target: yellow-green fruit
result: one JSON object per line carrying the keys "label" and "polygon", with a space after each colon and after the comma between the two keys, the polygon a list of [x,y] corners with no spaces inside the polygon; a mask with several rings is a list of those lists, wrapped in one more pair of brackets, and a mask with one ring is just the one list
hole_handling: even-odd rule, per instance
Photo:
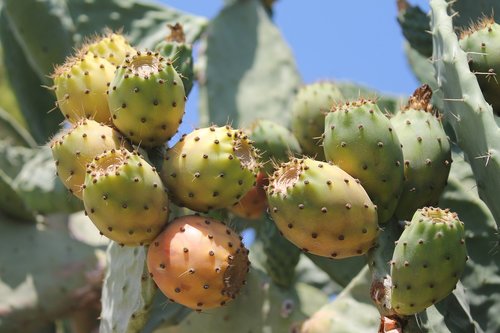
{"label": "yellow-green fruit", "polygon": [[117,70],[109,88],[108,101],[113,123],[130,141],[143,147],[163,146],[176,133],[184,115],[186,98],[183,83],[179,75],[174,68],[171,62],[156,53],[150,52],[139,52],[127,58]]}
{"label": "yellow-green fruit", "polygon": [[323,145],[326,158],[354,177],[360,180],[362,185],[377,208],[378,216],[378,222],[382,224],[388,221],[393,215],[403,188],[404,173],[403,164],[404,160],[400,141],[389,120],[381,111],[375,102],[363,99],[338,105],[331,110],[325,118],[325,129]]}
{"label": "yellow-green fruit", "polygon": [[172,147],[167,150],[165,160],[162,167],[161,175],[168,189],[172,201],[179,205],[196,211],[205,212],[213,209],[226,208],[236,204],[255,184],[259,166],[255,149],[244,133],[228,126],[222,127],[213,127],[198,129],[184,136]]}
{"label": "yellow-green fruit", "polygon": [[270,178],[267,193],[270,213],[278,228],[285,238],[306,252],[332,258],[342,258],[361,255],[367,252],[374,245],[379,231],[376,208],[359,182],[341,169],[328,163],[306,158],[307,159],[295,159],[282,165]]}
{"label": "yellow-green fruit", "polygon": [[459,219],[456,213],[438,208],[426,207],[417,211],[401,235],[396,245],[391,263],[391,276],[392,280],[391,297],[391,306],[398,315],[411,315],[422,311],[441,300],[451,293],[464,270],[467,259],[467,252],[465,242],[465,235],[463,223]]}
{"label": "yellow-green fruit", "polygon": [[324,160],[324,152],[321,143],[321,138],[324,132],[325,120],[325,116],[329,111],[333,105],[343,100],[342,94],[334,83],[326,81],[314,83],[301,87],[294,99],[292,107],[292,131],[299,142],[302,149],[303,153],[318,160]]}
{"label": "yellow-green fruit", "polygon": [[110,150],[129,146],[126,141],[119,132],[108,126],[89,119],[82,119],[77,122],[69,129],[62,130],[52,141],[50,145],[52,150],[52,154],[55,161],[58,176],[69,191],[82,200],[82,187],[84,183],[86,172],[86,167],[97,155]]}
{"label": "yellow-green fruit", "polygon": [[160,233],[163,227],[167,222],[169,213],[167,193],[155,168],[136,153],[132,153],[124,149],[119,149],[106,152],[94,158],[93,162],[88,165],[83,192],[83,200],[86,213],[102,234],[112,240],[124,245],[136,246],[148,244]]}
{"label": "yellow-green fruit", "polygon": [[96,37],[95,39],[89,41],[84,47],[89,51],[108,61],[112,64],[116,66],[120,65],[125,59],[128,56],[135,53],[136,51],[128,42],[124,36],[117,33],[109,32],[104,35]]}
{"label": "yellow-green fruit", "polygon": [[111,63],[89,51],[87,52],[81,52],[75,57],[70,58],[62,65],[58,67],[53,75],[54,85],[57,101],[57,105],[67,120],[73,123],[77,122],[81,118],[93,119],[93,120],[111,125],[111,116],[108,105],[106,92],[109,84],[113,80],[115,68]]}
{"label": "yellow-green fruit", "polygon": [[154,241],[148,249],[147,260],[148,269],[152,278],[160,289],[171,301],[179,303],[195,310],[203,310],[222,306],[236,297],[245,282],[250,263],[248,259],[248,251],[244,246],[239,235],[228,227],[222,222],[211,218],[193,215],[178,218],[169,223],[165,229]]}

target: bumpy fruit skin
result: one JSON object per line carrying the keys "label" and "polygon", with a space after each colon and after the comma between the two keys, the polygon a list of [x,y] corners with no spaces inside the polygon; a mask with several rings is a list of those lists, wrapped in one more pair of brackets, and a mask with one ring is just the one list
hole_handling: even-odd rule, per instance
{"label": "bumpy fruit skin", "polygon": [[354,177],[360,180],[362,185],[374,203],[377,207],[379,223],[385,223],[392,217],[401,194],[404,176],[403,161],[403,155],[400,142],[389,121],[374,102],[367,100],[361,99],[357,101],[336,106],[325,118],[324,149],[326,159],[330,161]]}
{"label": "bumpy fruit skin", "polygon": [[123,245],[135,246],[148,244],[160,233],[163,226],[167,223],[169,211],[168,206],[168,197],[166,191],[156,170],[152,166],[136,153],[131,153],[124,149],[110,151],[97,156],[88,166],[83,193],[83,200],[86,213],[102,234],[112,240]]}
{"label": "bumpy fruit skin", "polygon": [[187,43],[186,42],[182,26],[178,22],[174,25],[168,25],[171,30],[171,34],[166,39],[155,46],[155,50],[165,57],[171,60],[174,67],[182,79],[184,85],[186,97],[192,89],[194,77],[193,56],[192,45]]}
{"label": "bumpy fruit skin", "polygon": [[230,212],[239,217],[252,220],[256,220],[262,217],[267,208],[267,198],[266,193],[264,187],[268,185],[268,179],[265,173],[259,172],[257,176],[256,183],[238,202],[238,203],[228,208]]}
{"label": "bumpy fruit skin", "polygon": [[278,165],[283,162],[287,162],[291,156],[299,154],[302,152],[299,143],[293,134],[287,128],[269,120],[259,119],[252,124],[249,131],[249,136],[253,142],[254,147],[258,150],[260,160],[263,165],[263,169],[267,175],[271,175],[274,170],[274,165]]}
{"label": "bumpy fruit skin", "polygon": [[172,201],[179,205],[196,211],[205,212],[214,209],[230,207],[238,202],[255,184],[259,166],[255,150],[245,134],[241,131],[226,127],[213,127],[198,129],[184,136],[172,147],[167,150],[165,160],[162,167],[161,176],[167,187]]}
{"label": "bumpy fruit skin", "polygon": [[170,222],[165,229],[154,241],[149,248],[147,256],[147,265],[151,276],[159,288],[170,300],[199,311],[222,306],[236,297],[245,282],[250,263],[248,259],[248,251],[244,246],[238,234],[229,228],[222,222],[211,218],[194,215],[190,215],[177,218]]}
{"label": "bumpy fruit skin", "polygon": [[82,189],[85,179],[87,164],[93,161],[94,157],[106,151],[129,146],[119,132],[108,126],[89,119],[82,119],[77,122],[68,130],[63,130],[52,140],[50,145],[55,162],[58,176],[69,191],[82,200]]}
{"label": "bumpy fruit skin", "polygon": [[487,102],[491,104],[496,114],[500,116],[500,25],[494,22],[493,18],[484,18],[468,30],[461,33],[459,42],[462,49],[467,53],[469,61],[469,66],[471,70],[475,74],[484,96]]}
{"label": "bumpy fruit skin", "polygon": [[131,57],[127,57],[122,65],[117,68],[114,78],[109,88],[108,95],[109,108],[111,112],[113,124],[130,140],[134,143],[146,147],[159,146],[165,144],[177,131],[185,111],[185,94],[182,81],[171,63],[157,53],[139,51]]}
{"label": "bumpy fruit skin", "polygon": [[105,35],[97,37],[87,42],[84,47],[89,51],[100,57],[105,59],[115,66],[121,65],[126,57],[136,53],[136,51],[128,42],[124,36],[118,33],[108,32]]}
{"label": "bumpy fruit skin", "polygon": [[53,75],[54,86],[57,99],[57,105],[67,120],[74,123],[83,118],[93,119],[99,122],[111,124],[111,116],[107,100],[106,92],[109,84],[113,79],[115,68],[111,63],[89,51],[80,51],[77,56],[70,58],[62,65],[57,67]]}
{"label": "bumpy fruit skin", "polygon": [[324,151],[320,144],[325,127],[325,116],[333,106],[343,100],[340,90],[331,82],[324,81],[314,83],[301,87],[294,99],[292,107],[292,131],[302,147],[303,153],[318,160],[324,160]]}
{"label": "bumpy fruit skin", "polygon": [[393,310],[400,315],[411,315],[423,311],[428,307],[446,297],[455,287],[465,267],[467,256],[465,243],[464,226],[455,213],[437,208],[426,207],[417,211],[401,235],[396,245],[391,263],[392,291],[391,301]]}
{"label": "bumpy fruit skin", "polygon": [[425,85],[416,90],[405,108],[392,117],[390,121],[402,145],[404,161],[404,177],[403,190],[395,212],[396,217],[401,220],[410,220],[417,209],[427,206],[433,206],[437,204],[440,196],[446,185],[452,160],[450,143],[438,117],[432,113],[432,108],[428,103],[433,93],[429,86]]}
{"label": "bumpy fruit skin", "polygon": [[374,244],[379,231],[376,208],[359,182],[344,171],[330,163],[307,159],[295,159],[282,165],[272,176],[267,191],[269,210],[274,221],[285,238],[306,252],[322,256],[334,258],[342,258],[361,255],[367,252]]}

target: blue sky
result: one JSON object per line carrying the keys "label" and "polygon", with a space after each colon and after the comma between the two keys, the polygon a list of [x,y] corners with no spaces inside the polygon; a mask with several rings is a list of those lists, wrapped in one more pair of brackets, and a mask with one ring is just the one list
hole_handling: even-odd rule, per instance
{"label": "blue sky", "polygon": [[[305,84],[323,79],[349,80],[364,84],[383,92],[409,95],[419,84],[414,78],[408,66],[403,50],[403,37],[396,19],[397,13],[396,0],[361,0],[351,1],[317,0],[300,1],[296,0],[277,0],[275,7],[274,20],[295,55],[299,71]],[[181,10],[211,18],[215,16],[223,5],[223,0],[161,0],[162,3]],[[195,89],[190,95],[187,107],[187,116],[180,132],[190,131],[196,124],[197,92]],[[429,7],[427,0],[409,0],[413,4],[417,4],[427,11]]]}

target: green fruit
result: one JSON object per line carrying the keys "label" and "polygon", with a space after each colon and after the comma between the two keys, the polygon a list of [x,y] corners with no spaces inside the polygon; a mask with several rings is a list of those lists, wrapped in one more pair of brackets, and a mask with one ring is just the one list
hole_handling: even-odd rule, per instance
{"label": "green fruit", "polygon": [[343,99],[342,94],[334,83],[326,82],[318,82],[301,87],[294,99],[292,109],[292,131],[299,142],[304,153],[309,156],[318,160],[324,160],[324,153],[320,143],[325,127],[325,116],[334,105]]}
{"label": "green fruit", "polygon": [[69,191],[82,200],[82,189],[85,179],[87,164],[93,161],[96,156],[107,151],[114,149],[118,149],[123,146],[126,148],[127,144],[119,132],[108,126],[89,119],[81,119],[68,130],[64,129],[53,139],[50,146],[52,150],[52,155],[55,161],[58,176]]}
{"label": "green fruit", "polygon": [[255,150],[251,143],[243,132],[225,126],[198,129],[183,137],[172,147],[167,150],[161,173],[162,178],[168,189],[171,199],[178,205],[202,212],[220,208],[226,208],[237,203],[255,184],[259,167]]}
{"label": "green fruit", "polygon": [[449,141],[438,116],[432,113],[432,107],[429,103],[432,93],[430,86],[424,85],[416,91],[405,108],[392,117],[390,121],[402,145],[404,161],[404,176],[403,190],[395,212],[396,217],[402,220],[410,220],[417,209],[426,206],[432,206],[437,204],[447,182],[451,164],[451,150]]}
{"label": "green fruit", "polygon": [[451,293],[464,270],[467,257],[463,224],[455,213],[437,208],[426,207],[417,211],[401,235],[396,245],[391,263],[392,291],[391,301],[393,310],[400,315],[411,315],[422,311],[444,298]]}
{"label": "green fruit", "polygon": [[471,71],[475,74],[484,96],[487,102],[492,105],[493,109],[497,115],[500,115],[500,83],[498,74],[500,74],[500,25],[494,22],[493,18],[485,17],[480,21],[468,30],[463,31],[460,37],[460,46],[467,54]]}
{"label": "green fruit", "polygon": [[263,170],[267,175],[271,175],[274,170],[274,166],[283,162],[287,162],[292,155],[301,153],[300,145],[295,137],[287,128],[268,120],[261,119],[254,122],[250,127],[249,136],[253,142],[253,144],[260,154],[260,160],[263,164]]}
{"label": "green fruit", "polygon": [[195,215],[189,215],[177,218],[170,222],[162,233],[157,237],[149,248],[147,256],[147,266],[152,278],[160,289],[170,300],[199,311],[222,306],[235,298],[244,284],[249,269],[248,252],[242,242],[242,238],[233,230],[227,227],[225,223],[214,219]]}
{"label": "green fruit", "polygon": [[115,67],[106,60],[89,51],[81,50],[76,57],[69,58],[63,65],[56,68],[53,75],[54,87],[57,99],[57,105],[67,120],[74,123],[83,118],[90,119],[104,123],[111,124],[111,116],[107,100],[106,93],[109,84],[113,79]]}
{"label": "green fruit", "polygon": [[325,119],[324,149],[326,159],[332,162],[355,178],[359,179],[362,185],[378,209],[378,223],[385,223],[392,217],[401,194],[404,176],[403,163],[403,155],[400,142],[390,122],[375,103],[368,100],[362,99],[334,107]]}
{"label": "green fruit", "polygon": [[171,34],[166,39],[155,46],[155,50],[159,52],[164,57],[171,60],[175,69],[179,74],[183,82],[186,96],[188,95],[192,88],[194,79],[193,56],[192,45],[186,43],[182,26],[178,22],[174,25],[168,25],[171,30]]}
{"label": "green fruit", "polygon": [[185,94],[182,81],[171,63],[157,53],[139,51],[131,57],[127,57],[122,65],[118,67],[108,92],[108,100],[113,122],[117,129],[130,139],[134,143],[146,147],[150,147],[163,145],[176,133],[184,115],[185,105]]}
{"label": "green fruit", "polygon": [[83,199],[86,212],[92,221],[103,235],[121,244],[135,246],[148,244],[156,237],[167,222],[169,212],[168,207],[168,198],[159,176],[154,168],[136,153],[131,153],[124,149],[109,151],[97,156],[88,166],[83,193]]}
{"label": "green fruit", "polygon": [[305,158],[307,159],[295,159],[282,165],[271,177],[267,192],[270,213],[279,230],[291,242],[304,251],[317,255],[334,258],[341,258],[361,255],[367,252],[374,244],[379,230],[377,222],[376,208],[359,182],[348,174],[336,166],[327,163]]}

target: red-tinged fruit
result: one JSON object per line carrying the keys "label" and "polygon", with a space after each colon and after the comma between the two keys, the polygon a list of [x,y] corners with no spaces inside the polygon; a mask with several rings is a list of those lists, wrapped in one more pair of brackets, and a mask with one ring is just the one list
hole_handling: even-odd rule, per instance
{"label": "red-tinged fruit", "polygon": [[149,248],[147,256],[147,265],[151,276],[159,288],[170,300],[199,311],[222,306],[236,297],[245,282],[250,263],[248,259],[248,251],[244,246],[239,235],[228,227],[222,222],[211,218],[194,215],[190,215],[177,218],[170,222],[165,229],[154,241]]}

